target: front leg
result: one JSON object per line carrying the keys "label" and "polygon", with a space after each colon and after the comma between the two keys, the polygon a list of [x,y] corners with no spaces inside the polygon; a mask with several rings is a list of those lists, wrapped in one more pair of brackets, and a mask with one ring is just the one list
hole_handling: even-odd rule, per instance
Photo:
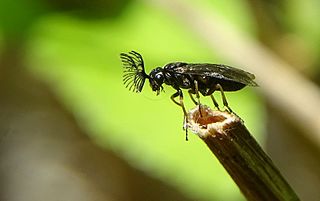
{"label": "front leg", "polygon": [[[183,102],[183,94],[181,90],[182,89],[178,89],[176,93],[174,93],[171,97],[171,99],[173,102],[181,107],[182,107],[183,111],[185,117],[187,117],[187,113]],[[178,102],[174,99],[177,97],[179,96],[180,100],[179,98],[179,102]]]}
{"label": "front leg", "polygon": [[[183,102],[183,94],[181,90],[182,89],[178,89],[176,93],[174,93],[171,97],[171,99],[173,102],[181,107],[182,107],[182,108],[184,115],[184,125],[183,127],[186,131],[186,141],[188,141],[188,129],[187,125],[188,121],[187,113]],[[180,98],[179,102],[178,102],[174,99],[179,96]]]}

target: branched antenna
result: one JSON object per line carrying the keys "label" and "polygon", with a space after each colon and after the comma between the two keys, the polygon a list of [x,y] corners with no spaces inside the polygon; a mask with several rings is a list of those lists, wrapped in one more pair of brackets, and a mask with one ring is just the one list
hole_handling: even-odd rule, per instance
{"label": "branched antenna", "polygon": [[127,89],[128,87],[130,91],[137,92],[141,92],[145,82],[145,79],[150,77],[145,73],[145,72],[143,59],[141,55],[134,51],[132,51],[127,54],[125,53],[121,53],[120,56],[124,69],[123,81]]}

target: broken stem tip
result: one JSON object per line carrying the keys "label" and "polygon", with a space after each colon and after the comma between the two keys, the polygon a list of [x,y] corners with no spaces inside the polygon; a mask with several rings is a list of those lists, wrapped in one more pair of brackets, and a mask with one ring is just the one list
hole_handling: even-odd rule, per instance
{"label": "broken stem tip", "polygon": [[257,201],[257,200],[292,201],[300,200],[295,193],[279,172],[271,160],[262,149],[246,128],[242,120],[236,115],[232,113],[220,111],[213,111],[207,106],[201,104],[201,116],[199,111],[199,107],[196,107],[188,112],[188,128],[199,136],[207,145],[212,152],[218,159],[238,186],[247,199]]}

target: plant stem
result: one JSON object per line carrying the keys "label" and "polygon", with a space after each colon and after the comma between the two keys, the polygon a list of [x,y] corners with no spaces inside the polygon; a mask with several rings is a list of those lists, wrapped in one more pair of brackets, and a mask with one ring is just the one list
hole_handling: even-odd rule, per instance
{"label": "plant stem", "polygon": [[295,193],[279,172],[271,160],[262,149],[246,128],[242,120],[234,114],[220,111],[213,111],[207,106],[201,105],[201,116],[199,113],[199,108],[198,106],[188,112],[188,116],[189,120],[188,127],[194,132],[203,140],[218,159],[238,186],[246,198],[251,201],[290,201],[300,200]]}

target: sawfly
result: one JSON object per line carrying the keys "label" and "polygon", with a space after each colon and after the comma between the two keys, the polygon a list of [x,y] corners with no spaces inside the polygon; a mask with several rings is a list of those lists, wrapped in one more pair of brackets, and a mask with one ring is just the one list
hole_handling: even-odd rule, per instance
{"label": "sawfly", "polygon": [[[186,122],[187,122],[187,113],[183,101],[183,94],[182,89],[187,89],[192,101],[200,107],[200,93],[204,96],[210,96],[216,108],[219,109],[219,106],[213,95],[214,91],[220,91],[222,96],[222,102],[229,112],[233,112],[229,106],[224,92],[229,91],[237,91],[247,86],[258,86],[256,82],[254,81],[255,77],[253,74],[237,68],[222,64],[198,63],[175,62],[169,63],[162,67],[155,67],[148,75],[145,71],[144,62],[142,56],[138,53],[134,51],[127,53],[121,53],[120,56],[124,68],[123,81],[126,87],[128,87],[130,91],[141,92],[145,83],[145,80],[148,79],[152,90],[158,94],[163,90],[163,83],[172,87],[177,91],[171,96],[171,100],[182,108]],[[175,99],[179,96],[179,100]],[[192,96],[195,95],[196,99]]]}

